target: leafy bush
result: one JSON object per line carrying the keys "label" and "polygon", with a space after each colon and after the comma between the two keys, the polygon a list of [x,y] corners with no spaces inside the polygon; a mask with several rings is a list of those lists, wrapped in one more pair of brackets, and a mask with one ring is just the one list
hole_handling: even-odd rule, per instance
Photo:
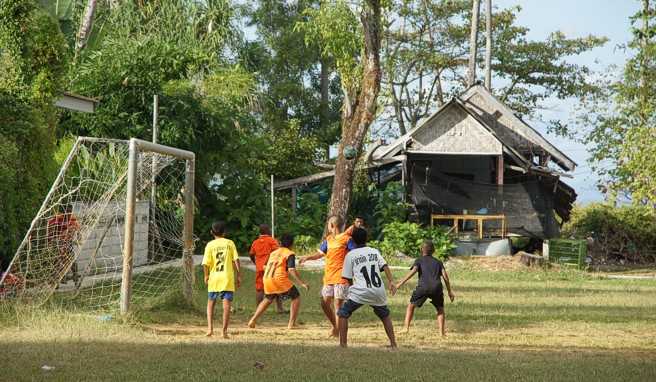
{"label": "leafy bush", "polygon": [[316,237],[311,236],[307,235],[299,235],[295,237],[294,244],[294,248],[297,255],[307,255],[312,254],[316,251],[319,246],[319,243]]}
{"label": "leafy bush", "polygon": [[393,222],[384,226],[383,230],[384,240],[393,250],[401,252],[412,257],[418,257],[420,246],[425,237],[423,229],[418,224],[407,222]]}
{"label": "leafy bush", "polygon": [[573,209],[570,221],[563,226],[562,236],[583,239],[592,239],[589,251],[594,263],[604,263],[622,262],[643,263],[656,261],[656,213],[653,208],[645,206],[625,206],[617,207],[603,203],[594,203],[583,207],[577,206]]}
{"label": "leafy bush", "polygon": [[403,202],[403,195],[404,189],[400,182],[391,182],[382,187],[377,186],[370,178],[367,172],[362,176],[358,172],[357,184],[354,180],[354,186],[350,212],[351,210],[351,217],[360,216],[365,218],[369,232],[370,238],[382,239],[382,229],[384,224],[392,222],[401,222],[407,220],[408,211],[410,205]]}
{"label": "leafy bush", "polygon": [[377,243],[386,258],[395,256],[397,251],[411,257],[416,257],[420,256],[420,248],[423,241],[427,239],[432,240],[435,246],[435,251],[434,256],[442,260],[446,260],[456,246],[452,237],[448,234],[446,230],[439,227],[432,227],[424,228],[415,223],[407,222],[393,222],[384,226],[383,231],[384,238],[382,242]]}
{"label": "leafy bush", "polygon": [[322,236],[324,227],[327,217],[327,209],[325,205],[321,200],[318,194],[311,192],[307,192],[298,194],[297,207],[295,213],[289,206],[289,198],[287,195],[276,203],[276,213],[277,225],[276,232],[281,233],[290,233],[296,235],[304,235],[319,238]]}
{"label": "leafy bush", "polygon": [[445,261],[457,246],[453,237],[448,233],[448,229],[440,226],[435,226],[433,227],[428,227],[424,229],[425,235],[424,239],[429,239],[433,242],[435,249],[435,256]]}
{"label": "leafy bush", "polygon": [[57,171],[53,158],[55,147],[55,127],[59,117],[53,102],[62,93],[67,67],[66,41],[57,23],[32,0],[1,0],[0,5],[0,93],[0,180],[0,200],[2,204],[0,217],[0,270],[7,266],[49,188],[50,183]]}
{"label": "leafy bush", "polygon": [[403,194],[406,190],[400,182],[389,182],[384,190],[378,192],[378,196],[374,210],[374,215],[379,221],[386,222],[401,222],[406,220],[409,204],[403,202]]}

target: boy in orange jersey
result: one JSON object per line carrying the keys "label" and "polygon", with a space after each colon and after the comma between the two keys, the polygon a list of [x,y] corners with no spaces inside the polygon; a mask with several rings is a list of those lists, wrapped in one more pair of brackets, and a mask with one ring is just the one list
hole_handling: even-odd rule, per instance
{"label": "boy in orange jersey", "polygon": [[[256,307],[260,304],[264,298],[264,282],[263,284],[264,269],[267,263],[270,254],[279,247],[278,243],[271,235],[270,227],[266,224],[259,225],[260,235],[256,240],[254,240],[250,248],[249,255],[256,267],[255,287],[256,291]],[[277,298],[276,301],[278,313],[284,313],[281,299]]]}
{"label": "boy in orange jersey", "polygon": [[324,313],[332,325],[331,337],[338,337],[338,320],[336,313],[341,307],[346,299],[348,291],[348,282],[342,278],[342,274],[344,259],[348,251],[357,248],[352,241],[349,232],[353,230],[350,227],[346,232],[342,232],[343,224],[342,220],[336,216],[332,216],[328,221],[328,228],[329,234],[321,244],[317,254],[301,258],[299,262],[301,264],[308,260],[314,260],[319,259],[325,256],[325,261],[321,306]]}
{"label": "boy in orange jersey", "polygon": [[292,329],[296,327],[296,322],[300,306],[300,293],[289,277],[291,275],[295,282],[308,291],[309,286],[301,280],[300,276],[295,268],[295,255],[291,250],[294,238],[292,235],[287,234],[282,236],[281,243],[281,247],[271,253],[266,265],[263,279],[264,285],[265,299],[259,304],[255,313],[248,323],[249,328],[254,328],[256,324],[256,320],[262,315],[273,301],[275,298],[288,299],[292,299],[291,303],[290,316],[288,324],[288,329]]}

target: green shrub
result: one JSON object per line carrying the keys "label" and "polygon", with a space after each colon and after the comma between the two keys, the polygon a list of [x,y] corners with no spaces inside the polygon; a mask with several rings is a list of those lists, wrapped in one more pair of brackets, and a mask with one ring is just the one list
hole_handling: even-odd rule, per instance
{"label": "green shrub", "polygon": [[384,242],[392,248],[393,250],[401,252],[408,256],[415,257],[419,256],[419,249],[421,244],[424,239],[424,231],[418,224],[407,222],[393,222],[384,226],[383,231]]}
{"label": "green shrub", "polygon": [[453,253],[453,250],[458,246],[456,246],[454,238],[448,233],[448,229],[440,226],[436,226],[434,227],[429,227],[424,229],[425,235],[424,239],[430,239],[433,243],[435,248],[435,252],[434,256],[444,261]]}
{"label": "green shrub", "polygon": [[318,249],[319,245],[317,238],[307,235],[297,235],[294,240],[294,248],[298,256],[299,255],[306,255],[313,254]]}
{"label": "green shrub", "polygon": [[415,223],[407,222],[393,222],[384,226],[383,230],[384,240],[379,243],[380,249],[386,257],[395,256],[397,251],[411,257],[416,257],[420,256],[420,248],[423,241],[429,239],[433,241],[435,248],[434,256],[442,260],[446,260],[456,246],[452,237],[448,234],[446,230],[439,227],[434,227],[424,228]]}
{"label": "green shrub", "polygon": [[604,263],[621,261],[639,263],[656,261],[656,213],[653,208],[645,206],[636,206],[630,205],[617,207],[603,203],[594,203],[583,207],[577,206],[573,209],[570,221],[563,226],[562,237],[571,237],[579,239],[593,239],[589,252],[595,263]]}
{"label": "green shrub", "polygon": [[401,222],[406,220],[409,204],[403,202],[403,194],[405,190],[404,186],[399,182],[389,182],[384,190],[378,191],[378,195],[374,209],[374,215],[378,221],[385,222]]}

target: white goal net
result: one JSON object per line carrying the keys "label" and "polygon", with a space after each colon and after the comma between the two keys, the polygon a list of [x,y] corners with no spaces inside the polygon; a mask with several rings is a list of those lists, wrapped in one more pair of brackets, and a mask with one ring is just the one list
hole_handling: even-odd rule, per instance
{"label": "white goal net", "polygon": [[[193,174],[194,158],[192,153],[136,140],[129,141],[81,137],[77,140],[37,215],[33,221],[10,266],[0,282],[0,297],[20,299],[29,302],[40,304],[52,297],[87,308],[116,308],[121,295],[122,279],[127,278],[129,286],[122,292],[129,303],[160,295],[165,289],[191,283],[191,254],[193,243],[191,236],[193,213]],[[133,176],[131,181],[130,150],[134,150]],[[131,263],[125,263],[127,253],[131,253]],[[129,206],[134,206],[126,217]]]}

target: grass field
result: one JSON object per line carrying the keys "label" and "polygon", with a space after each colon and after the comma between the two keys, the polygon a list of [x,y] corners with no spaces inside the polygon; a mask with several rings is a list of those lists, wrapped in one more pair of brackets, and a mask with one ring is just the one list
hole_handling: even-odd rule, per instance
{"label": "grass field", "polygon": [[[483,267],[474,260],[451,263],[451,276],[457,298],[455,303],[446,305],[448,339],[437,336],[433,307],[419,309],[410,334],[397,336],[400,348],[396,353],[385,349],[386,340],[382,327],[369,308],[364,308],[354,314],[351,325],[349,350],[338,349],[334,340],[327,338],[328,326],[319,308],[320,273],[302,272],[312,289],[302,295],[301,330],[285,330],[287,316],[268,311],[256,330],[249,329],[244,325],[254,310],[253,273],[245,272],[244,287],[237,292],[230,340],[203,337],[205,295],[199,282],[193,307],[183,307],[176,292],[138,307],[131,317],[103,322],[94,314],[61,310],[55,307],[32,309],[3,306],[0,313],[0,381],[39,380],[264,380],[475,380],[656,380],[656,280],[610,280],[574,271],[495,270],[494,264]],[[396,329],[400,328],[412,284],[389,300]],[[42,365],[52,366],[55,370],[43,371]],[[262,369],[254,367],[255,361],[265,365]],[[397,279],[404,272],[395,272]]]}

